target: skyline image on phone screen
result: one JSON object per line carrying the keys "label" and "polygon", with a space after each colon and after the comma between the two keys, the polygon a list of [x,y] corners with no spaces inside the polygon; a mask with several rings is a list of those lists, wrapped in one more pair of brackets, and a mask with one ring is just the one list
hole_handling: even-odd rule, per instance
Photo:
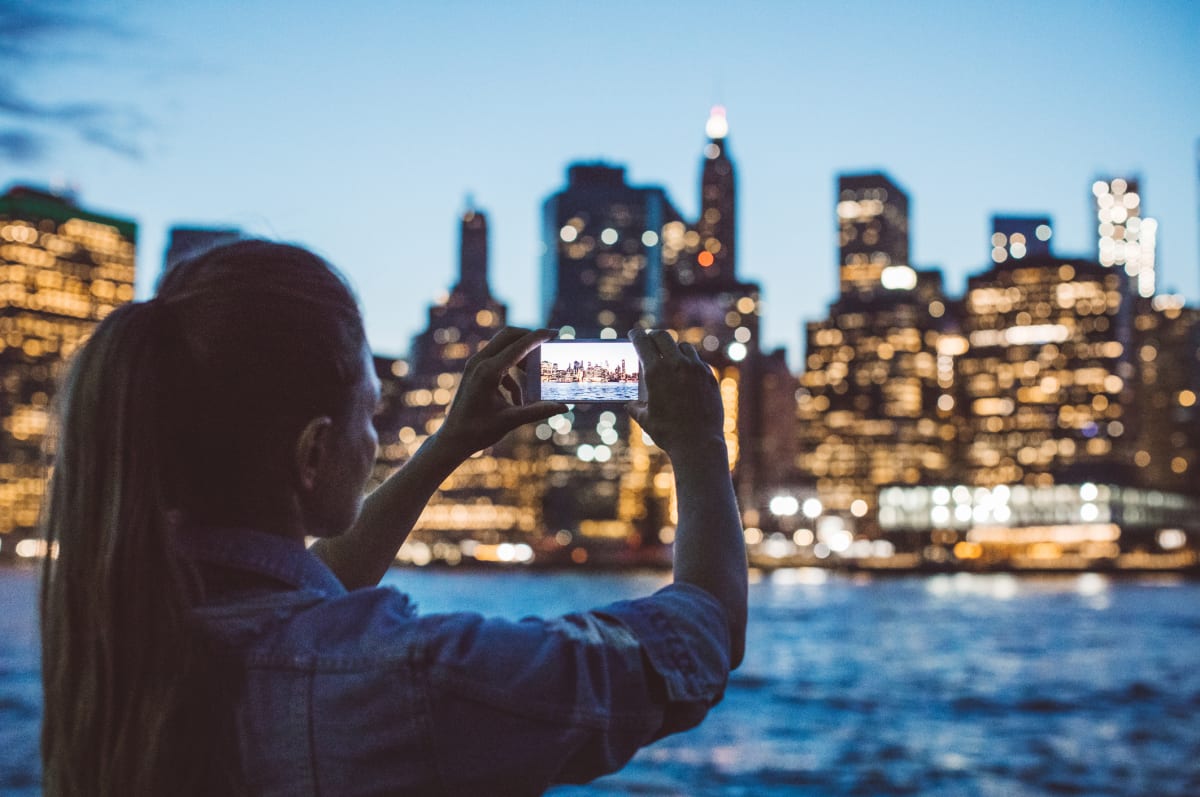
{"label": "skyline image on phone screen", "polygon": [[618,340],[559,340],[543,343],[535,353],[534,361],[528,366],[530,386],[541,400],[559,401],[569,403],[625,402],[641,398],[640,362],[632,343]]}

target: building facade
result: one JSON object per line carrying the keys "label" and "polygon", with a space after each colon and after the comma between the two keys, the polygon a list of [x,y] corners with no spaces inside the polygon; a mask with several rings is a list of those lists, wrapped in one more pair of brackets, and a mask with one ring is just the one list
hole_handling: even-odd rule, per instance
{"label": "building facade", "polygon": [[829,533],[841,533],[838,523],[846,523],[861,534],[878,535],[877,496],[884,485],[915,484],[946,478],[953,466],[958,432],[951,395],[953,350],[946,347],[954,328],[953,307],[943,293],[940,272],[914,269],[909,263],[907,196],[886,174],[844,175],[838,179],[838,215],[841,293],[827,319],[807,324],[805,363],[797,403],[798,448],[797,469],[801,477],[814,484]]}
{"label": "building facade", "polygon": [[1128,442],[1137,431],[1135,365],[1132,359],[1132,300],[1126,292],[1126,275],[1085,259],[1042,256],[1008,261],[969,279],[963,324],[969,348],[957,361],[960,410],[967,423],[962,479],[969,484],[988,487],[1003,484],[1046,485],[1108,480],[1135,484]]}
{"label": "building facade", "polygon": [[100,320],[134,296],[136,225],[131,221],[81,209],[70,197],[16,186],[0,197],[0,554],[9,539],[34,535],[53,451],[51,404],[67,360],[85,341]]}
{"label": "building facade", "polygon": [[997,222],[993,239],[993,268],[969,278],[961,315],[962,341],[954,361],[953,404],[962,424],[960,452],[949,482],[911,487],[890,486],[880,492],[880,523],[890,539],[925,562],[1046,569],[1170,569],[1195,565],[1200,506],[1195,464],[1198,448],[1196,403],[1199,377],[1197,314],[1172,297],[1140,298],[1138,272],[1085,258],[1055,257],[1052,252],[1011,251],[1014,236],[1030,232]]}

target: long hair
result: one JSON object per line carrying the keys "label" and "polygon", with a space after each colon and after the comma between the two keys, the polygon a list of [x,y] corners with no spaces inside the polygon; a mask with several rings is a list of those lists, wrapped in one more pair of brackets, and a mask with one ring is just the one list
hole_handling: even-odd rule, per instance
{"label": "long hair", "polygon": [[42,743],[46,795],[125,795],[225,793],[236,786],[238,772],[228,660],[191,616],[203,589],[194,567],[176,554],[174,536],[181,524],[268,525],[287,497],[291,448],[302,425],[316,415],[345,416],[362,373],[364,336],[356,300],[342,278],[321,259],[297,247],[262,241],[243,241],[212,250],[167,272],[153,301],[122,306],[104,319],[75,359],[59,395],[60,431],[43,523],[48,548],[41,594],[42,656],[45,713]]}

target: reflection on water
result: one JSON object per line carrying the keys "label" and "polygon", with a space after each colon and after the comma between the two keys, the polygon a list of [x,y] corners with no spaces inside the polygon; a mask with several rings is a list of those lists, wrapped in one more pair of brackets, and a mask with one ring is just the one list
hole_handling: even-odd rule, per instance
{"label": "reflection on water", "polygon": [[554,789],[554,797],[610,795],[891,795],[1017,797],[1052,794],[1113,795],[1200,795],[1200,672],[1193,664],[1200,652],[1200,585],[1177,580],[1121,581],[1098,575],[1034,578],[966,574],[877,580],[795,569],[761,576],[753,586],[747,660],[732,678],[725,700],[697,730],[663,740],[640,753],[626,770],[585,787]]}
{"label": "reflection on water", "polygon": [[[587,786],[554,788],[554,797],[662,795],[731,797],[753,795],[889,795],[1021,797],[1050,794],[1117,795],[1200,795],[1200,667],[1200,584],[1175,579],[1122,581],[1099,575],[1035,578],[967,574],[883,579],[839,576],[818,569],[757,574],[751,589],[751,617],[746,662],[732,677],[725,699],[696,730],[662,740],[639,753],[626,769]],[[384,580],[411,593],[424,612],[472,609],[514,618],[533,613],[555,614],[649,593],[665,583],[662,574],[589,575],[563,573],[396,570]],[[38,711],[33,573],[0,568],[0,794],[35,795]]]}
{"label": "reflection on water", "polygon": [[542,400],[569,402],[588,401],[632,401],[638,398],[638,382],[604,383],[570,382],[545,382],[541,384]]}

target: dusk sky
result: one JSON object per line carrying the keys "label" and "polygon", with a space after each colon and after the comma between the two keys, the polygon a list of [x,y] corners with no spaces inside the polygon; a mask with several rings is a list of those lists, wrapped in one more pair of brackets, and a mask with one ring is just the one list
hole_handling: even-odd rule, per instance
{"label": "dusk sky", "polygon": [[458,217],[469,193],[490,218],[493,289],[516,323],[538,325],[542,201],[563,186],[569,162],[596,159],[626,166],[632,183],[663,186],[686,217],[696,214],[705,120],[714,103],[728,108],[730,151],[739,172],[739,274],[764,286],[766,345],[787,345],[791,363],[799,363],[802,322],[822,317],[836,290],[834,187],[837,173],[883,169],[911,195],[913,265],[944,267],[953,296],[988,263],[991,214],[1000,212],[1051,214],[1059,254],[1094,254],[1090,185],[1098,175],[1140,176],[1145,213],[1159,220],[1159,284],[1200,299],[1197,158],[1200,124],[1200,2],[604,2],[295,3],[281,0],[200,2],[0,0],[0,188],[15,183],[76,187],[82,206],[138,221],[139,296],[149,295],[161,267],[167,228],[174,223],[224,225],[313,247],[347,273],[363,300],[370,338],[379,352],[401,355],[425,322],[425,310],[456,278]]}

